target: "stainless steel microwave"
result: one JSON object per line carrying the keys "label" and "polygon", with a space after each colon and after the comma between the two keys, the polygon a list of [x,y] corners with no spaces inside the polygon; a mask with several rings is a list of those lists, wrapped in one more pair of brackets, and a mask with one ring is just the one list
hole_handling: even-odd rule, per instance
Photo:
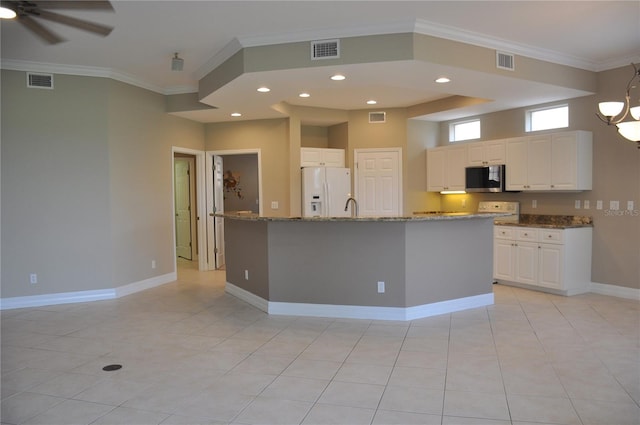
{"label": "stainless steel microwave", "polygon": [[480,166],[466,167],[465,172],[465,188],[466,192],[501,192],[505,191],[505,165],[490,165],[488,166]]}

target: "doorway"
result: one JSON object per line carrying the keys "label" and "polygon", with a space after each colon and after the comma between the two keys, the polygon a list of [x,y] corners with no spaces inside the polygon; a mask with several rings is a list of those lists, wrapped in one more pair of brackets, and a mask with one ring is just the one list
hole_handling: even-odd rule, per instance
{"label": "doorway", "polygon": [[243,149],[239,150],[207,151],[206,156],[207,231],[207,262],[210,270],[223,269],[225,265],[224,232],[224,218],[215,215],[226,212],[236,212],[251,213],[262,215],[262,187],[261,154],[260,149]]}
{"label": "doorway", "polygon": [[360,206],[360,214],[364,216],[398,216],[402,214],[402,148],[382,148],[378,149],[354,149],[354,182],[356,197]]}
{"label": "doorway", "polygon": [[198,259],[198,255],[196,223],[197,222],[196,209],[197,197],[196,199],[195,167],[195,156],[178,153],[174,153],[174,192],[175,226],[176,255],[181,258],[192,261]]}
{"label": "doorway", "polygon": [[183,261],[193,261],[201,271],[208,270],[206,251],[206,222],[200,218],[206,214],[204,169],[205,159],[205,152],[184,148],[172,147],[172,177],[174,242],[173,246],[174,252],[175,270],[177,270],[178,257]]}

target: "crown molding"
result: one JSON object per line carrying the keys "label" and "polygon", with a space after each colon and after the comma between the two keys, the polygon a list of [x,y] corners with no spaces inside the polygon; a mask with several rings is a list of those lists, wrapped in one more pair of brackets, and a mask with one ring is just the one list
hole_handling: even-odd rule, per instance
{"label": "crown molding", "polygon": [[149,83],[132,75],[124,73],[108,68],[92,67],[28,61],[5,59],[0,60],[0,68],[8,70],[31,72],[42,72],[46,73],[105,78],[111,79],[158,93],[164,95],[190,93],[197,91],[197,87],[191,86],[180,86],[164,88]]}
{"label": "crown molding", "polygon": [[498,50],[531,58],[574,67],[591,71],[596,71],[597,64],[575,56],[571,56],[547,49],[543,49],[523,44],[462,29],[443,25],[434,22],[423,20],[416,20],[415,32],[420,34],[432,36],[487,48]]}

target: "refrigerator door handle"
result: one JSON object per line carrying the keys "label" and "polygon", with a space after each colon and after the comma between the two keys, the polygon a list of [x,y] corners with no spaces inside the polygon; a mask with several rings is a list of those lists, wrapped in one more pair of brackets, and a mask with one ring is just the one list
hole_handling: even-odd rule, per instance
{"label": "refrigerator door handle", "polygon": [[325,201],[323,207],[323,211],[322,216],[324,217],[328,217],[330,210],[331,212],[330,198],[329,193],[330,187],[326,179],[323,185],[324,193],[324,197],[323,197]]}

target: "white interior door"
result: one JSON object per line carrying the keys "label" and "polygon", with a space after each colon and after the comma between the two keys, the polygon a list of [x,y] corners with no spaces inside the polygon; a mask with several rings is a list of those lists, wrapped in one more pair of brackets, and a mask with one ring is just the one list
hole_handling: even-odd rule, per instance
{"label": "white interior door", "polygon": [[191,165],[189,160],[185,158],[175,158],[174,162],[175,202],[175,222],[176,236],[176,255],[185,259],[192,260],[192,238],[191,207],[191,194],[190,173]]}
{"label": "white interior door", "polygon": [[[224,212],[224,182],[223,157],[215,154],[213,158],[214,200],[214,213],[220,213]],[[216,269],[222,268],[225,264],[224,233],[224,218],[218,217],[214,217],[214,232],[215,246],[214,250],[215,256],[215,265]]]}
{"label": "white interior door", "polygon": [[398,216],[402,214],[402,187],[401,148],[388,148],[386,149],[358,149],[354,151],[354,156],[356,195],[356,199],[359,205],[359,213],[363,216]]}

